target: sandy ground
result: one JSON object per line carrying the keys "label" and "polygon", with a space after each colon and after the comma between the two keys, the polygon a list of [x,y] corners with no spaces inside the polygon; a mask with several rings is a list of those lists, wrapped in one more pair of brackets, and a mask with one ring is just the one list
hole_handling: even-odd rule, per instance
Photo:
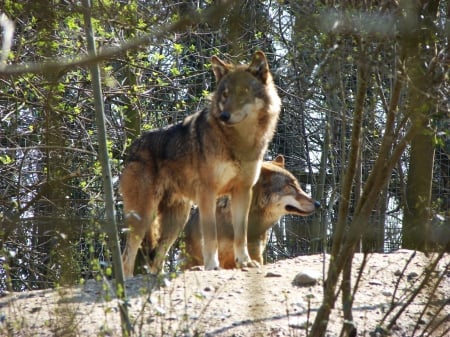
{"label": "sandy ground", "polygon": [[[170,281],[162,281],[163,286],[151,290],[156,279],[146,276],[138,276],[128,280],[126,286],[129,311],[136,336],[306,336],[309,330],[308,323],[312,322],[321,303],[323,284],[322,279],[323,255],[313,255],[294,258],[266,265],[259,269],[208,271],[188,271],[178,275]],[[118,307],[111,286],[108,282],[89,280],[83,285],[71,288],[7,294],[0,299],[0,336],[117,336],[121,334]],[[354,303],[354,320],[359,336],[379,336],[377,327],[394,302],[395,308],[382,325],[386,326],[422,279],[424,269],[430,264],[431,258],[417,252],[404,273],[400,273],[413,252],[404,250],[389,254],[370,254],[368,259]],[[441,281],[437,287],[430,286],[421,293],[396,321],[391,330],[393,336],[450,336],[450,256],[446,255],[440,262],[432,278],[435,282],[442,275]],[[329,322],[326,336],[339,336],[343,321],[340,298]],[[317,285],[300,287],[293,284],[294,277],[301,271],[319,275]],[[362,254],[356,254],[354,261],[355,275],[363,258]]]}

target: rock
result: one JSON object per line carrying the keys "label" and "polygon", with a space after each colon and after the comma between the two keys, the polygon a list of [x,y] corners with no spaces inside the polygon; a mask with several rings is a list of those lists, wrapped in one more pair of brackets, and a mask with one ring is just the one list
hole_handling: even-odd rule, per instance
{"label": "rock", "polygon": [[302,321],[296,324],[294,323],[289,324],[288,326],[292,329],[300,329],[304,330],[313,323],[305,320]]}
{"label": "rock", "polygon": [[388,289],[383,289],[381,293],[383,296],[390,297],[394,294],[393,293],[392,291]]}
{"label": "rock", "polygon": [[315,285],[320,277],[320,273],[316,271],[311,270],[307,270],[299,273],[295,276],[293,281],[293,285],[298,286],[310,286]]}
{"label": "rock", "polygon": [[419,274],[415,272],[410,272],[407,276],[407,280],[410,281],[411,281],[419,276]]}
{"label": "rock", "polygon": [[282,274],[274,272],[267,272],[265,276],[266,277],[282,277]]}
{"label": "rock", "polygon": [[380,281],[376,279],[372,279],[367,282],[371,285],[382,285],[384,284]]}

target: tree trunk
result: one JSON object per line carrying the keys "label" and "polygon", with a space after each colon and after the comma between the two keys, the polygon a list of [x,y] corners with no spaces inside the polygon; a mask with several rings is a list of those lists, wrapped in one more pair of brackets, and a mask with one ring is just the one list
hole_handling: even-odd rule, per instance
{"label": "tree trunk", "polygon": [[[430,120],[437,109],[436,99],[437,95],[435,82],[438,77],[433,74],[434,69],[433,62],[425,62],[425,60],[436,60],[435,48],[422,49],[424,45],[433,45],[435,40],[432,21],[436,19],[439,1],[428,1],[419,8],[408,2],[403,3],[404,9],[407,15],[405,20],[402,24],[404,36],[401,40],[401,44],[405,60],[406,70],[409,80],[408,100],[409,104],[407,114],[414,126],[419,127],[419,131],[412,140],[406,191],[406,202],[404,206],[404,214],[402,231],[404,248],[426,250],[427,233],[430,221],[431,193],[431,188],[433,172],[434,150],[432,139],[434,133],[429,126]],[[409,28],[414,24],[413,29]]]}
{"label": "tree trunk", "polygon": [[403,240],[402,246],[409,249],[426,250],[427,241],[431,216],[430,208],[431,206],[431,192],[433,171],[434,155],[434,147],[432,141],[432,133],[430,129],[424,127],[422,131],[413,140],[411,144],[411,148],[407,183],[406,190],[406,204],[404,209],[403,230],[402,228]]}
{"label": "tree trunk", "polygon": [[[103,97],[100,74],[100,68],[98,64],[90,64],[90,71],[92,79],[96,117],[96,123],[98,128],[99,154],[99,158],[102,168],[102,177],[104,192],[106,219],[106,224],[105,229],[109,236],[114,267],[114,271],[116,282],[116,295],[119,300],[118,304],[120,314],[122,330],[122,336],[130,336],[132,329],[128,309],[125,303],[127,299],[126,296],[124,272],[122,262],[120,255],[120,248],[117,228],[111,170],[108,153],[106,131],[106,127],[104,113]],[[96,50],[94,34],[91,18],[91,7],[90,0],[83,0],[85,30],[87,38],[87,48],[90,55],[96,55]]]}

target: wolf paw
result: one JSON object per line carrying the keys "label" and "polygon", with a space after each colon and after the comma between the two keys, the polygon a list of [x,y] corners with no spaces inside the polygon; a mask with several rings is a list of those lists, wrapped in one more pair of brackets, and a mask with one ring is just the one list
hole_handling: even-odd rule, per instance
{"label": "wolf paw", "polygon": [[205,270],[218,270],[220,265],[219,264],[218,253],[217,249],[214,253],[214,251],[211,253],[205,253],[204,251],[203,261],[204,259],[204,266]]}
{"label": "wolf paw", "polygon": [[216,270],[221,270],[221,267],[219,266],[213,267],[209,267],[205,266],[204,269],[205,270],[214,270],[218,271]]}
{"label": "wolf paw", "polygon": [[239,269],[246,268],[259,268],[260,266],[260,265],[257,261],[253,260],[250,260],[241,262],[237,260],[236,259],[236,264],[237,268],[241,268]]}
{"label": "wolf paw", "polygon": [[219,270],[220,268],[219,263],[214,261],[209,262],[211,263],[205,263],[204,268],[206,270]]}

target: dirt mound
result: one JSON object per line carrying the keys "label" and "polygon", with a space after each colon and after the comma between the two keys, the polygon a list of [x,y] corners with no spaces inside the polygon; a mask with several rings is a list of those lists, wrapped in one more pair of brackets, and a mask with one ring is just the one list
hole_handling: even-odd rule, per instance
{"label": "dirt mound", "polygon": [[[306,336],[308,327],[313,321],[322,299],[322,287],[323,255],[313,255],[280,261],[264,266],[260,269],[208,271],[189,271],[180,274],[171,280],[162,280],[162,286],[150,291],[157,280],[148,276],[138,276],[127,281],[128,304],[136,335],[149,336]],[[90,280],[77,287],[9,294],[0,299],[0,335],[29,336],[120,336],[120,317],[110,283]],[[376,329],[390,308],[395,308],[384,322],[385,327],[423,279],[424,271],[432,258],[417,252],[403,272],[405,266],[414,253],[405,249],[389,254],[372,254],[367,257],[367,263],[355,298],[353,316],[359,336],[376,336]],[[413,301],[391,327],[392,336],[406,336],[419,335],[425,329],[430,336],[445,336],[445,329],[450,329],[450,273],[449,268],[450,258],[447,254],[440,262],[433,278],[433,282],[442,277],[437,287],[427,286]],[[339,298],[328,325],[328,336],[338,336],[343,323]],[[315,285],[297,285],[294,279],[301,272],[312,278],[319,277]],[[363,254],[356,254],[354,261],[354,275],[363,261]]]}

